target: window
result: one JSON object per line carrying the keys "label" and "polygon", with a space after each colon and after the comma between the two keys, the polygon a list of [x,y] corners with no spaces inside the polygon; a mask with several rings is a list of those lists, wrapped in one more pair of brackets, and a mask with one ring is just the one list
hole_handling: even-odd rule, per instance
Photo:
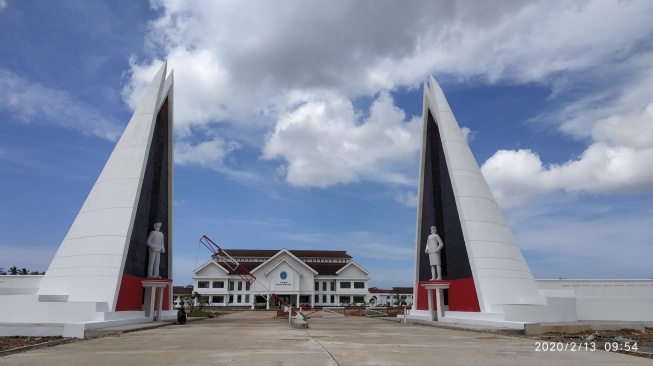
{"label": "window", "polygon": [[242,287],[243,283],[242,281],[238,281],[238,291],[242,291],[243,285]]}
{"label": "window", "polygon": [[198,281],[198,288],[209,288],[209,281]]}
{"label": "window", "polygon": [[348,304],[350,301],[350,296],[340,296],[340,303],[343,304]]}
{"label": "window", "polygon": [[319,282],[315,282],[314,289],[315,291],[319,291]]}
{"label": "window", "polygon": [[245,303],[250,303],[250,295],[245,295]]}
{"label": "window", "polygon": [[327,282],[323,282],[322,285],[322,289],[323,291],[327,291]]}
{"label": "window", "polygon": [[248,291],[250,290],[250,285],[247,281],[246,284],[245,290]]}
{"label": "window", "polygon": [[224,281],[213,281],[212,287],[215,288],[224,288]]}
{"label": "window", "polygon": [[319,295],[314,295],[314,303],[318,303],[319,301]]}
{"label": "window", "polygon": [[343,289],[347,289],[351,288],[351,282],[340,282],[340,288]]}
{"label": "window", "polygon": [[219,304],[224,303],[224,296],[213,296],[212,299],[212,303],[216,304],[217,303]]}
{"label": "window", "polygon": [[198,301],[200,305],[201,304],[208,304],[209,302],[209,296],[200,296]]}
{"label": "window", "polygon": [[229,303],[233,303],[233,295],[229,295]]}
{"label": "window", "polygon": [[331,295],[330,299],[330,303],[333,303],[331,304],[335,303],[335,296],[333,295]]}
{"label": "window", "polygon": [[229,291],[234,291],[235,286],[234,281],[229,281]]}
{"label": "window", "polygon": [[365,283],[363,282],[354,282],[354,288],[357,289],[364,289],[365,287]]}
{"label": "window", "polygon": [[353,299],[353,303],[364,303],[365,301],[365,300],[364,296],[354,296]]}
{"label": "window", "polygon": [[336,282],[334,281],[335,282],[331,282],[330,285],[330,290],[332,291],[336,291]]}
{"label": "window", "polygon": [[241,295],[237,295],[237,303],[241,303],[242,297]]}
{"label": "window", "polygon": [[322,303],[327,303],[327,295],[322,295]]}

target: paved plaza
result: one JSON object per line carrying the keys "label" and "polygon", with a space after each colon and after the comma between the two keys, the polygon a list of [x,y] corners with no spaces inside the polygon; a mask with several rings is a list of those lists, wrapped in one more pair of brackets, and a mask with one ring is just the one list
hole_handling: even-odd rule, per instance
{"label": "paved plaza", "polygon": [[241,312],[216,318],[113,336],[87,340],[21,353],[0,358],[0,365],[89,365],[93,366],[116,365],[231,365],[341,365],[516,365],[590,365],[595,366],[621,364],[635,365],[652,365],[652,360],[602,351],[560,352],[535,352],[535,341],[528,339],[399,323],[391,321],[358,317],[310,319],[310,329],[295,329],[284,320],[273,318],[274,312]]}

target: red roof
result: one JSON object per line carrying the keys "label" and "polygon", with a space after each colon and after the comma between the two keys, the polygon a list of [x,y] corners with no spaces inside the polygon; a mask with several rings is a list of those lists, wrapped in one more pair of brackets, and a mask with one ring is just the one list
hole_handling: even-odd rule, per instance
{"label": "red roof", "polygon": [[[348,255],[346,251],[316,250],[288,250],[290,253],[299,258],[330,258],[351,259],[352,257]],[[239,249],[225,249],[219,251],[217,255],[224,255],[225,251],[230,256],[234,258],[269,258],[277,254],[281,250],[261,250]]]}
{"label": "red roof", "polygon": [[324,263],[311,262],[307,263],[304,263],[320,274],[321,275],[329,275],[331,276],[336,275],[336,272],[345,266],[350,263]]}
{"label": "red roof", "polygon": [[413,292],[413,288],[411,287],[392,287],[394,288],[390,290],[388,289],[381,289],[376,287],[372,287],[368,289],[370,293],[382,293],[403,294],[412,294]]}
{"label": "red roof", "polygon": [[187,286],[173,286],[173,295],[188,295],[192,294],[193,288],[192,284]]}
{"label": "red roof", "polygon": [[[311,262],[309,263],[304,263],[317,272],[318,272],[318,275],[336,275],[336,272],[349,263],[319,263]],[[264,262],[240,262],[240,265],[250,272],[263,263]],[[225,263],[217,263],[220,265],[232,275],[235,274],[247,274],[238,268],[234,271],[229,268]]]}
{"label": "red roof", "polygon": [[405,294],[412,294],[413,292],[413,288],[411,287],[393,287],[392,293]]}

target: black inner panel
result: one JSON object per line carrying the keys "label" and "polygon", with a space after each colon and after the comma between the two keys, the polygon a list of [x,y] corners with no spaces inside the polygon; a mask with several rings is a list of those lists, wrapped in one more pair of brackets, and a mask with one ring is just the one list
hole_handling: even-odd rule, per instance
{"label": "black inner panel", "polygon": [[471,269],[465,245],[460,221],[445,157],[438,128],[430,110],[428,110],[427,130],[425,162],[423,178],[423,188],[420,236],[421,240],[420,249],[419,281],[431,279],[431,272],[428,254],[424,253],[431,226],[436,226],[438,233],[445,245],[441,256],[442,268],[442,278],[452,280],[472,277]]}
{"label": "black inner panel", "polygon": [[147,277],[148,249],[146,243],[149,233],[153,228],[154,223],[158,222],[162,223],[161,231],[165,234],[165,245],[166,253],[161,254],[159,275],[163,278],[168,278],[168,242],[170,238],[168,211],[169,204],[168,200],[169,192],[168,179],[169,175],[168,168],[168,102],[167,97],[156,119],[154,134],[147,159],[147,164],[143,184],[138,202],[138,206],[125,267],[124,273],[140,277]]}

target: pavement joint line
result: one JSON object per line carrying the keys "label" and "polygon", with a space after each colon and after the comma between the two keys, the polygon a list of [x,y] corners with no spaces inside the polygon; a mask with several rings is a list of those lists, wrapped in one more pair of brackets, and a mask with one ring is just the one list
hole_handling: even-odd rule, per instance
{"label": "pavement joint line", "polygon": [[310,340],[311,339],[318,343],[322,348],[331,358],[338,366],[342,366],[340,364],[334,357],[329,350],[322,345],[317,339],[313,338],[313,336],[307,331],[304,332],[309,336]]}

